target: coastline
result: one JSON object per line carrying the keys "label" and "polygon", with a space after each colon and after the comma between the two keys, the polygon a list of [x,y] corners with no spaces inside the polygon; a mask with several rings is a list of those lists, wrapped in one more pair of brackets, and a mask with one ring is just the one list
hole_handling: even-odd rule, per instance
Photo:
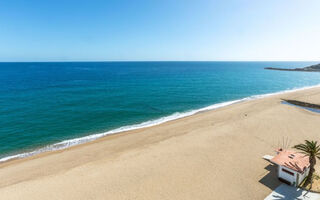
{"label": "coastline", "polygon": [[289,138],[292,146],[306,139],[318,139],[319,121],[319,114],[287,105],[281,104],[281,98],[301,100],[311,102],[320,102],[320,87],[313,88],[269,96],[249,101],[245,101],[217,109],[199,113],[155,126],[123,132],[98,139],[94,141],[62,150],[47,152],[26,158],[0,163],[0,195],[10,199],[86,199],[90,198],[101,199],[210,199],[263,199],[280,183],[272,173],[272,169],[268,163],[261,158],[266,154],[272,154],[283,138]]}
{"label": "coastline", "polygon": [[300,88],[284,90],[282,91],[271,93],[255,95],[247,97],[240,99],[223,102],[214,104],[198,109],[182,112],[173,113],[173,114],[156,119],[136,124],[124,126],[101,133],[92,134],[87,136],[71,139],[66,140],[39,148],[32,151],[25,152],[0,158],[0,164],[7,161],[19,159],[28,157],[51,151],[57,151],[69,148],[75,146],[87,143],[88,142],[94,141],[100,138],[114,134],[118,134],[124,132],[146,128],[162,124],[171,121],[194,115],[195,114],[208,111],[217,109],[241,102],[253,100],[263,98],[270,96],[288,93],[309,89],[314,88],[320,87],[320,83],[319,85],[308,86]]}
{"label": "coastline", "polygon": [[191,110],[183,112],[177,112],[167,116],[152,120],[149,120],[141,123],[123,126],[115,129],[110,130],[105,132],[93,134],[81,137],[66,140],[39,148],[31,151],[24,152],[17,154],[7,156],[0,159],[0,164],[6,162],[13,160],[25,158],[33,156],[47,152],[63,150],[71,147],[76,146],[97,140],[98,139],[111,135],[134,130],[137,130],[150,127],[159,125],[167,122],[172,121],[194,115],[199,113],[213,110],[239,103],[267,97],[275,95],[284,94],[298,91],[320,87],[320,84],[316,85],[299,88],[290,89],[272,93],[254,95],[240,99],[223,102],[210,105],[202,108],[196,109]]}

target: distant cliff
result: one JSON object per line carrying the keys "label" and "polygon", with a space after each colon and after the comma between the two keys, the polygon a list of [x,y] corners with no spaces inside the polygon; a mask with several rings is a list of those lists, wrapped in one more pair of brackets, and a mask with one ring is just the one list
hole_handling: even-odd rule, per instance
{"label": "distant cliff", "polygon": [[301,68],[288,69],[284,68],[278,68],[268,67],[264,69],[273,70],[289,71],[296,71],[311,72],[320,72],[320,62],[319,64],[313,65],[307,67]]}

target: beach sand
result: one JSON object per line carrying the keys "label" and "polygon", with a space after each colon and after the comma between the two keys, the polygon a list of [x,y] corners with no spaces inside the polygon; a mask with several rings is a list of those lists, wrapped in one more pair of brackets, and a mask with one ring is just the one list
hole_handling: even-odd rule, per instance
{"label": "beach sand", "polygon": [[54,152],[48,152],[27,158],[0,163],[0,199],[115,199],[184,199],[263,199],[281,183],[276,179],[275,168],[261,157],[266,154],[275,155],[275,149],[285,143],[290,146],[300,143],[306,139],[319,140],[320,132],[320,115],[303,109],[281,103],[281,98],[290,99],[320,103],[320,87],[238,103],[215,110],[199,113],[195,115],[147,128],[125,132],[105,137],[89,143]]}

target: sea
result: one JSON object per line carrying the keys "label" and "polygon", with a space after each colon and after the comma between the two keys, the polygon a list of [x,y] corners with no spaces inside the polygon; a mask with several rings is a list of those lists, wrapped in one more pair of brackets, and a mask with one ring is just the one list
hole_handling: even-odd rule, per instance
{"label": "sea", "polygon": [[309,66],[318,62],[15,62],[1,62],[0,67],[0,162],[16,158],[26,157],[43,152],[66,148],[93,140],[105,136],[123,131],[152,126],[194,114],[200,111],[210,110],[236,103],[275,94],[316,86],[320,84],[320,73],[312,72],[277,71],[263,69],[267,67],[293,68]]}

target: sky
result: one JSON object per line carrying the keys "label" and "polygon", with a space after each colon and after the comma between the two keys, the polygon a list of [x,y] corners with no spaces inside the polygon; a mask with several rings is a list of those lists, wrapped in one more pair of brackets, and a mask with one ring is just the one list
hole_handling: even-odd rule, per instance
{"label": "sky", "polygon": [[320,61],[320,0],[175,0],[49,0],[0,0],[0,61],[170,61],[225,61],[300,61]]}

